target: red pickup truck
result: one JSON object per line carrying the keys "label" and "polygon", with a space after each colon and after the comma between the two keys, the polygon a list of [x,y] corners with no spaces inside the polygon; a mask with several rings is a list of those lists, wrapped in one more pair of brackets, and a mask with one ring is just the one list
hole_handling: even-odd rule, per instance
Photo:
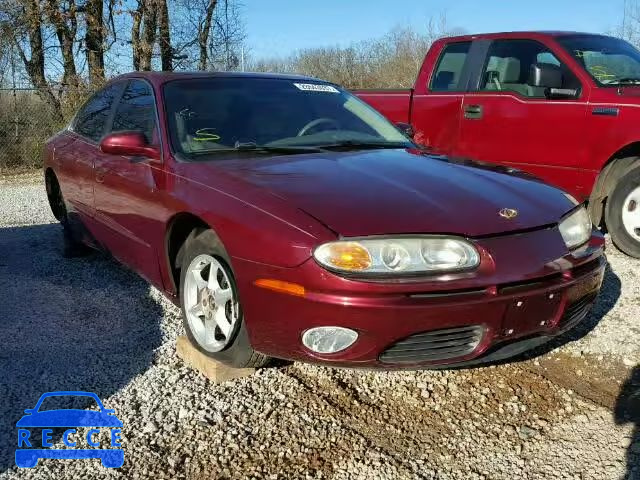
{"label": "red pickup truck", "polygon": [[436,41],[427,54],[412,90],[362,90],[355,93],[394,122],[408,124],[416,141],[437,153],[515,167],[562,188],[581,201],[588,201],[590,214],[594,223],[609,232],[616,246],[631,256],[640,257],[640,92],[640,52],[624,40],[602,35],[565,32],[514,32],[452,37]]}

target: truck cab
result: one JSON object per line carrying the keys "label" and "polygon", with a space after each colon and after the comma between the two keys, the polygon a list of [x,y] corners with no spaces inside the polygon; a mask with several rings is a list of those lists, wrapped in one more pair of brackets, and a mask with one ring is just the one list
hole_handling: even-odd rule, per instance
{"label": "truck cab", "polygon": [[503,165],[523,170],[565,190],[579,201],[589,203],[589,210],[594,224],[609,231],[616,246],[629,255],[640,257],[640,134],[636,127],[640,117],[640,52],[625,41],[609,36],[569,32],[512,32],[443,38],[434,43],[426,56],[413,89],[360,91],[355,93],[395,122],[411,124],[414,140],[437,153]]}

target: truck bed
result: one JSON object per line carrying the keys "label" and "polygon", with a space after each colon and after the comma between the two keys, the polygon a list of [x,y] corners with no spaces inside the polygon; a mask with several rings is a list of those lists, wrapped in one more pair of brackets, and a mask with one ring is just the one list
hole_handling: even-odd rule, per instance
{"label": "truck bed", "polygon": [[413,93],[413,89],[364,89],[352,91],[353,93],[377,110],[394,123],[401,122],[406,123],[410,123],[410,116],[411,98]]}

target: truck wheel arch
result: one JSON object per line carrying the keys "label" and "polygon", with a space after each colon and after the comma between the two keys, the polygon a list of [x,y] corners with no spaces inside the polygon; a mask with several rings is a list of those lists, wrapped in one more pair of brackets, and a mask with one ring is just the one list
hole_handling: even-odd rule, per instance
{"label": "truck wheel arch", "polygon": [[606,163],[599,174],[590,197],[588,209],[592,220],[595,226],[600,227],[605,226],[604,214],[606,202],[608,198],[619,179],[624,176],[627,172],[640,164],[640,142],[636,142],[622,148],[611,157]]}

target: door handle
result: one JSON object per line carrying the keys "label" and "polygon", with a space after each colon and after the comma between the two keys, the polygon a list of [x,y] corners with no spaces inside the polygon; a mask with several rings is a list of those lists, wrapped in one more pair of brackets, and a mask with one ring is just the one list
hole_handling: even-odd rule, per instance
{"label": "door handle", "polygon": [[480,105],[467,105],[464,109],[464,117],[468,119],[481,119],[483,115],[483,107]]}

